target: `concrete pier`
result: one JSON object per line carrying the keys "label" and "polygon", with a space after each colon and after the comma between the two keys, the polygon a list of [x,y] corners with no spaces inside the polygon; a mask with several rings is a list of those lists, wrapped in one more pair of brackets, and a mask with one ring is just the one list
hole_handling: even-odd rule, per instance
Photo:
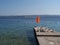
{"label": "concrete pier", "polygon": [[37,41],[38,45],[60,45],[60,32],[42,32],[38,31],[38,32],[34,29],[35,36]]}

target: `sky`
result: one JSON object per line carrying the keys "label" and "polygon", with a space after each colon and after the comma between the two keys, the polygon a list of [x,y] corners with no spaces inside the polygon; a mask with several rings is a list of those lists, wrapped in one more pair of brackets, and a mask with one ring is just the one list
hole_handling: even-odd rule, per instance
{"label": "sky", "polygon": [[60,15],[60,0],[0,0],[0,16],[3,16],[8,15],[6,16],[13,15]]}

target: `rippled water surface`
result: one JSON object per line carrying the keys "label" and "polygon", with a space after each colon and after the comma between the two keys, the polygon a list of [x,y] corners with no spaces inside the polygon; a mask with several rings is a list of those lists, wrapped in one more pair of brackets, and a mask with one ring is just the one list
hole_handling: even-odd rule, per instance
{"label": "rippled water surface", "polygon": [[36,16],[9,16],[11,17],[7,16],[3,16],[5,17],[0,17],[0,45],[37,45],[34,35],[33,27],[36,26],[43,26],[54,29],[55,30],[60,32],[60,16],[40,16],[41,20],[39,24],[38,25],[35,21]]}

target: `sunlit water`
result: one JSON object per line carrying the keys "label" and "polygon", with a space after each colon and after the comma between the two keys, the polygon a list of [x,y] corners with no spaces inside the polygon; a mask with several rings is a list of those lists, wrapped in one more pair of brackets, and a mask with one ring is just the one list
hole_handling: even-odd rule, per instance
{"label": "sunlit water", "polygon": [[[40,23],[38,25],[35,21],[35,17],[32,16],[32,17],[25,16],[27,17],[21,16],[23,17],[19,16],[21,17],[13,18],[15,17],[11,18],[12,17],[5,18],[7,17],[3,18],[5,17],[1,18],[0,16],[0,45],[2,44],[7,45],[37,45],[34,35],[33,27],[36,26],[44,26],[52,29],[60,32],[60,21],[59,20],[60,18],[53,18],[49,17],[49,18],[42,16],[41,19]],[[56,21],[56,19],[57,19],[57,20]]]}

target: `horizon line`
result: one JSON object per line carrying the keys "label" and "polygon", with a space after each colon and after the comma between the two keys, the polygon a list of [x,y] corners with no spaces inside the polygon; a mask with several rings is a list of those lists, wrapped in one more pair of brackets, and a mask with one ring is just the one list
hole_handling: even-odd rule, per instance
{"label": "horizon line", "polygon": [[60,15],[56,15],[58,14],[54,15],[46,14],[48,15],[44,14],[40,15],[35,14],[37,15],[0,15],[1,16],[60,16]]}

